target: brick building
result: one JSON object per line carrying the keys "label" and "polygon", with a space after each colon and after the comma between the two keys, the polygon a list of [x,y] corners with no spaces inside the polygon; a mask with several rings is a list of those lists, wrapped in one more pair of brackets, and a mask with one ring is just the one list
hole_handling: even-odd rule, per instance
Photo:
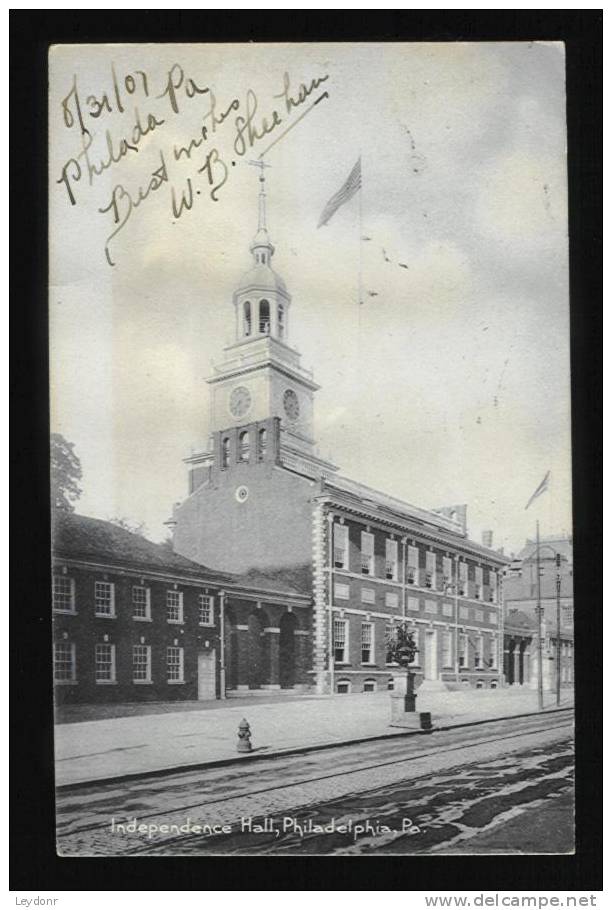
{"label": "brick building", "polygon": [[309,644],[310,599],[297,591],[281,576],[261,578],[253,573],[246,579],[214,571],[108,522],[58,511],[54,516],[53,555],[53,620],[54,676],[57,703],[222,698],[226,691],[281,689],[298,690],[308,684],[311,659]]}
{"label": "brick building", "polygon": [[[475,686],[497,686],[501,681],[502,625],[498,578],[506,560],[493,550],[467,539],[465,506],[430,512],[340,476],[337,466],[318,455],[314,430],[314,397],[318,388],[311,373],[301,366],[299,352],[289,344],[290,293],[270,264],[274,251],[266,226],[264,182],[262,175],[259,203],[259,226],[251,247],[254,263],[240,281],[233,297],[235,339],[210,378],[210,447],[187,458],[189,481],[187,498],[175,506],[172,520],[175,551],[194,562],[212,565],[223,571],[279,572],[306,580],[300,590],[312,599],[310,680],[319,692],[366,692],[389,687],[393,667],[388,663],[386,642],[400,622],[408,622],[415,631],[419,649],[415,666],[418,677],[439,685],[446,681]],[[237,639],[247,630],[237,621]]]}
{"label": "brick building", "polygon": [[[543,684],[545,689],[554,689],[556,684],[557,597],[557,575],[560,582],[560,665],[562,686],[572,686],[574,679],[573,561],[572,538],[566,535],[556,535],[541,538],[539,556],[541,605],[543,610],[542,623],[543,655]],[[528,539],[524,547],[508,566],[503,582],[505,611],[504,674],[508,684],[527,684],[533,688],[537,688],[537,565],[536,542]]]}

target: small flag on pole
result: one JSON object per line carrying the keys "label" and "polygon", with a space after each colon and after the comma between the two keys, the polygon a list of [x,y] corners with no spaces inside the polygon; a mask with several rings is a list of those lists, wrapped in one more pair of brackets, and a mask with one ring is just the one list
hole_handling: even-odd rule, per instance
{"label": "small flag on pole", "polygon": [[328,223],[338,209],[344,204],[350,200],[361,187],[361,158],[360,156],[345,182],[339,191],[329,199],[322,213],[317,226],[319,228]]}
{"label": "small flag on pole", "polygon": [[536,499],[545,492],[548,488],[550,476],[550,470],[549,470],[528,501],[525,507],[525,510],[529,508],[529,507],[534,501]]}

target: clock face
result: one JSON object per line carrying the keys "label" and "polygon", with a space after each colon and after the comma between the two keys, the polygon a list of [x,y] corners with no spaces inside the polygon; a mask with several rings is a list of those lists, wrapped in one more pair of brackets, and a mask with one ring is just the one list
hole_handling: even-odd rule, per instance
{"label": "clock face", "polygon": [[283,398],[283,402],[284,410],[288,418],[293,421],[297,420],[299,413],[299,401],[295,392],[291,389],[287,389],[284,393]]}
{"label": "clock face", "polygon": [[251,406],[251,395],[248,389],[243,386],[239,386],[232,391],[229,402],[229,410],[233,416],[239,418],[245,416],[248,412]]}

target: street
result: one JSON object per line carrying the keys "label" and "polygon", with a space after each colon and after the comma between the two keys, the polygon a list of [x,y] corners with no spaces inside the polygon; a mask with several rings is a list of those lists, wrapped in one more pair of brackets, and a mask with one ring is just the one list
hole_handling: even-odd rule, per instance
{"label": "street", "polygon": [[573,714],[570,710],[557,714],[496,721],[407,739],[372,742],[235,765],[115,782],[60,788],[57,792],[57,842],[60,855],[371,854],[569,852],[573,851]]}

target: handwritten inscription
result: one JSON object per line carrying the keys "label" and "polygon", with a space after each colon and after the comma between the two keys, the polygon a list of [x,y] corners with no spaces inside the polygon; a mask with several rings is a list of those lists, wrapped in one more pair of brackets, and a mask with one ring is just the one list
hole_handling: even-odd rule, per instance
{"label": "handwritten inscription", "polygon": [[[160,78],[141,68],[119,74],[114,64],[110,64],[108,82],[92,91],[82,90],[76,75],[60,103],[61,125],[75,135],[76,149],[63,163],[56,181],[63,190],[70,207],[91,205],[91,191],[104,175],[110,176],[116,168],[122,172],[106,200],[94,210],[111,221],[104,246],[104,255],[109,266],[115,266],[122,232],[151,196],[161,190],[168,193],[168,214],[175,222],[193,210],[197,198],[219,203],[237,160],[253,151],[261,158],[319,103],[330,95],[319,87],[330,78],[325,74],[293,87],[289,73],[285,72],[280,80],[280,91],[267,100],[250,87],[241,93],[215,91],[200,77],[187,71],[177,62]],[[181,124],[186,117],[198,124],[192,136],[175,140],[176,129],[168,130],[169,123]],[[125,179],[126,167],[130,173],[135,168],[134,180]]]}

